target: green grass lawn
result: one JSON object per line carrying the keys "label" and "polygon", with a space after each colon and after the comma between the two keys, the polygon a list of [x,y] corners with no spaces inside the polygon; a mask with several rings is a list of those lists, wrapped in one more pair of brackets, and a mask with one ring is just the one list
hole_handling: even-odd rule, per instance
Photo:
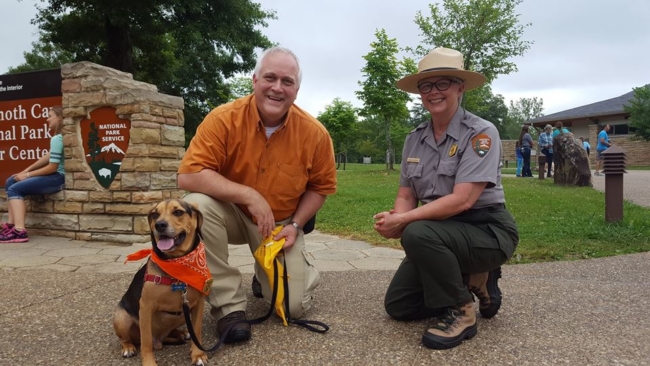
{"label": "green grass lawn", "polygon": [[[508,208],[515,218],[519,227],[520,243],[510,263],[521,263],[602,257],[650,250],[650,210],[625,201],[624,207],[624,219],[618,223],[606,223],[604,219],[604,194],[591,188],[583,187],[562,187],[554,185],[552,180],[522,179],[511,176],[504,176],[503,183]],[[386,172],[384,165],[347,164],[346,170],[338,170],[338,193],[329,197],[318,216],[317,229],[323,232],[379,245],[400,248],[400,241],[384,239],[373,230],[373,214],[392,208],[399,182],[399,166],[395,166],[396,171]]]}

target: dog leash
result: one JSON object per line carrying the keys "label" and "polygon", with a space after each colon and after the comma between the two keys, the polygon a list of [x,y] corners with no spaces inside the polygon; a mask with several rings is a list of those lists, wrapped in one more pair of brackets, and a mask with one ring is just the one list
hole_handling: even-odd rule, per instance
{"label": "dog leash", "polygon": [[[325,333],[329,330],[329,326],[322,322],[313,320],[299,319],[291,319],[290,313],[289,300],[289,289],[287,269],[286,261],[285,260],[284,271],[284,275],[283,280],[285,292],[284,305],[285,305],[286,317],[287,322],[293,324],[300,326],[308,330],[319,333]],[[277,264],[274,260],[274,284],[277,284]],[[273,288],[274,296],[277,291],[277,285]],[[275,304],[275,299],[271,303],[271,308],[273,308],[273,304]],[[280,253],[284,253],[283,249]]]}
{"label": "dog leash", "polygon": [[[274,306],[277,298],[278,288],[278,274],[277,261],[273,260],[274,272],[274,284],[277,284],[273,287],[271,303],[269,311],[261,317],[250,320],[241,320],[231,323],[221,335],[217,343],[212,347],[206,348],[199,342],[192,324],[191,317],[191,311],[189,307],[186,290],[182,291],[183,305],[183,312],[185,319],[187,328],[191,338],[195,345],[201,350],[205,352],[211,353],[217,350],[224,342],[231,329],[236,325],[246,323],[252,325],[261,323],[269,318],[273,314]],[[283,281],[285,290],[285,297],[286,319],[288,323],[295,324],[311,331],[319,333],[324,333],[329,330],[329,326],[324,323],[319,321],[300,319],[291,319],[289,307],[289,297],[288,282],[287,267],[285,262],[284,271],[284,277]]]}

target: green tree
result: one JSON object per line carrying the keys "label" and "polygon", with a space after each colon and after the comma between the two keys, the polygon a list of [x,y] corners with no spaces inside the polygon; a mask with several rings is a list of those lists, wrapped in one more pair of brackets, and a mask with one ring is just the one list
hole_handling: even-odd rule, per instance
{"label": "green tree", "polygon": [[438,47],[446,47],[460,51],[464,56],[464,69],[481,73],[486,76],[489,84],[499,75],[505,75],[517,71],[517,67],[511,58],[523,55],[530,47],[531,42],[521,40],[524,30],[529,24],[521,25],[514,8],[524,0],[443,0],[441,9],[440,4],[429,4],[431,16],[424,16],[420,10],[416,15],[415,22],[420,29],[424,38],[423,43],[413,50],[416,55],[425,56],[432,49]]}
{"label": "green tree", "polygon": [[347,154],[354,146],[354,142],[356,138],[358,120],[355,108],[350,102],[340,100],[339,98],[335,98],[332,103],[326,106],[324,112],[318,115],[317,119],[327,128],[333,140],[335,152]]}
{"label": "green tree", "polygon": [[[406,48],[421,57],[437,47],[445,47],[457,50],[463,54],[464,69],[478,72],[486,76],[488,86],[499,75],[506,75],[517,71],[517,65],[511,60],[515,57],[521,56],[529,49],[532,42],[521,40],[524,30],[531,24],[520,24],[514,8],[524,0],[442,0],[442,6],[438,3],[429,5],[430,16],[426,16],[419,10],[414,21],[420,30],[424,42],[415,48]],[[484,108],[504,110],[498,105],[498,98],[490,91],[480,88],[464,93],[463,106],[479,115]],[[497,125],[499,121],[489,120]],[[480,102],[480,98],[489,98]]]}
{"label": "green tree", "polygon": [[[543,115],[543,98],[532,97],[534,98],[521,98],[516,101],[511,101],[508,110],[508,121],[506,127],[506,133],[509,138],[518,138],[523,124],[532,119],[544,116]],[[533,128],[529,131],[531,135],[535,140],[541,131]]]}
{"label": "green tree", "polygon": [[63,64],[68,63],[73,61],[74,57],[71,53],[58,49],[50,42],[43,41],[43,37],[42,35],[40,41],[32,43],[32,51],[22,53],[26,61],[22,64],[8,69],[8,73],[17,73],[29,71],[60,68]]}
{"label": "green tree", "polygon": [[384,28],[375,32],[377,40],[371,43],[372,50],[364,57],[366,64],[362,69],[364,80],[357,83],[363,88],[355,93],[365,106],[360,110],[360,115],[366,118],[375,119],[381,123],[381,128],[389,158],[387,162],[387,169],[394,170],[395,153],[392,133],[396,126],[402,125],[408,120],[409,114],[407,104],[411,99],[409,95],[395,87],[395,83],[402,77],[411,70],[409,61],[399,61],[396,55],[399,51],[397,40],[388,38]]}
{"label": "green tree", "polygon": [[268,38],[262,34],[261,29],[267,26],[267,20],[275,18],[275,12],[262,10],[260,5],[250,0],[139,0],[95,0],[91,2],[76,0],[44,0],[45,5],[38,7],[38,14],[33,21],[42,31],[41,43],[50,44],[57,50],[71,54],[73,61],[91,61],[133,74],[135,79],[154,84],[164,93],[183,97],[185,101],[185,122],[186,136],[191,137],[202,118],[209,111],[209,104],[218,105],[227,101],[230,95],[229,86],[225,80],[243,72],[252,70],[256,61],[256,49],[273,46]]}
{"label": "green tree", "polygon": [[508,109],[505,103],[503,95],[497,94],[493,94],[490,85],[486,85],[469,93],[465,99],[465,108],[469,111],[482,118],[493,123],[497,128],[502,139],[506,139],[506,127],[508,119]]}
{"label": "green tree", "polygon": [[429,113],[424,107],[420,101],[414,101],[409,109],[409,113],[408,126],[414,128],[425,122],[428,122],[432,119]]}
{"label": "green tree", "polygon": [[641,140],[650,141],[650,85],[646,85],[642,87],[633,88],[634,95],[633,99],[623,108],[628,113],[630,113],[629,124],[630,127],[636,128],[633,138],[637,140]]}
{"label": "green tree", "polygon": [[519,127],[530,120],[544,116],[543,109],[543,98],[534,97],[532,98],[521,98],[516,101],[510,101],[508,110],[508,114],[512,119],[516,121]]}
{"label": "green tree", "polygon": [[382,152],[376,146],[376,145],[373,141],[365,140],[361,140],[357,142],[356,150],[364,157],[371,157],[375,158],[381,155]]}
{"label": "green tree", "polygon": [[233,78],[228,82],[230,94],[227,101],[233,101],[237,99],[248,95],[253,93],[253,81],[251,76],[242,76]]}

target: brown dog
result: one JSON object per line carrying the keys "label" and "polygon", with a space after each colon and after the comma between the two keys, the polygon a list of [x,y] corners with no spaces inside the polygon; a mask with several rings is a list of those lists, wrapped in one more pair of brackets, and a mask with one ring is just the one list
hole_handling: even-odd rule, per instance
{"label": "brown dog", "polygon": [[[156,365],[153,349],[161,349],[163,343],[183,343],[189,338],[189,334],[177,328],[185,324],[182,307],[184,290],[191,310],[192,324],[200,343],[205,294],[209,291],[212,280],[205,261],[205,252],[200,239],[200,229],[203,219],[202,215],[197,208],[182,200],[174,199],[164,201],[155,205],[148,215],[148,221],[151,229],[152,249],[148,249],[132,254],[127,260],[139,259],[151,255],[146,264],[135,275],[129,287],[114,312],[113,323],[116,335],[120,338],[122,347],[121,354],[124,358],[135,355],[135,344],[141,344],[142,365]],[[191,357],[192,365],[206,365],[207,355],[192,342]]]}

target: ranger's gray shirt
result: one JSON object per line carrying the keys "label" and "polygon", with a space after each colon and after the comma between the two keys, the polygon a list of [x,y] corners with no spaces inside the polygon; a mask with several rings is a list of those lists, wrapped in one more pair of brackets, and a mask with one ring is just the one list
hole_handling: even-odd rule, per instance
{"label": "ranger's gray shirt", "polygon": [[400,187],[410,187],[418,201],[425,204],[452,193],[455,184],[471,182],[488,182],[487,186],[471,208],[480,208],[506,202],[501,182],[502,178],[500,164],[502,153],[501,141],[497,129],[492,123],[482,119],[459,107],[442,137],[436,143],[430,122],[423,123],[410,132],[406,139],[403,151],[401,168]]}

